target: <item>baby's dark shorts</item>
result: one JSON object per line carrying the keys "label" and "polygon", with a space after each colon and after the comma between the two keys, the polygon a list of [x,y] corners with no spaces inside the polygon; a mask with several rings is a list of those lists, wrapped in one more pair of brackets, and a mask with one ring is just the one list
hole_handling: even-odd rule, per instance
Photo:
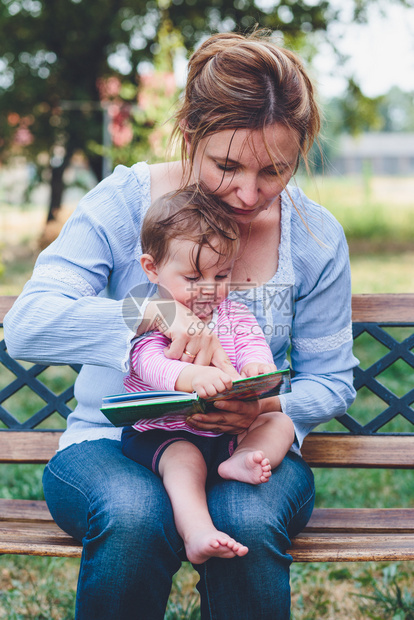
{"label": "baby's dark shorts", "polygon": [[202,454],[206,463],[208,474],[216,474],[219,464],[231,456],[237,446],[237,435],[224,434],[217,437],[207,437],[198,435],[185,431],[171,431],[156,429],[143,432],[136,431],[131,425],[123,428],[121,440],[123,454],[133,460],[159,475],[159,463],[162,455],[168,446],[177,441],[187,441],[196,446]]}

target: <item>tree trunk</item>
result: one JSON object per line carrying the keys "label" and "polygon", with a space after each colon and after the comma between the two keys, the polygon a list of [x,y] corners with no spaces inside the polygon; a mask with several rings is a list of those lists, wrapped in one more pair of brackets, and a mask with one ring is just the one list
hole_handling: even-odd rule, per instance
{"label": "tree trunk", "polygon": [[56,239],[59,234],[63,224],[59,217],[59,211],[62,205],[62,199],[65,186],[63,175],[71,160],[71,155],[64,158],[61,166],[50,166],[51,175],[50,186],[50,200],[48,213],[44,228],[38,241],[38,250],[40,251],[46,248],[50,243]]}
{"label": "tree trunk", "polygon": [[88,157],[88,161],[90,168],[92,172],[96,178],[97,182],[101,181],[103,177],[102,170],[103,172],[103,157],[98,155],[93,156],[89,155]]}
{"label": "tree trunk", "polygon": [[55,166],[51,165],[51,177],[50,186],[51,190],[50,195],[49,209],[46,222],[55,221],[56,219],[56,212],[62,207],[62,199],[65,186],[63,177],[64,173],[70,162],[73,154],[72,152],[68,152],[64,158],[62,164],[59,166]]}

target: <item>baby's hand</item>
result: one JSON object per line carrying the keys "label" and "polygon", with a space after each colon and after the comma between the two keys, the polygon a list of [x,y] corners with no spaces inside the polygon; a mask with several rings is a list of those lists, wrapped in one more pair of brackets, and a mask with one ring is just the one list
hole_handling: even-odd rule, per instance
{"label": "baby's hand", "polygon": [[197,366],[198,372],[193,376],[192,383],[193,388],[201,398],[213,397],[218,393],[224,391],[232,386],[233,382],[232,378],[226,373],[218,368],[214,367]]}
{"label": "baby's hand", "polygon": [[242,369],[240,374],[244,378],[268,373],[276,371],[277,369],[276,365],[267,363],[253,362],[245,365]]}

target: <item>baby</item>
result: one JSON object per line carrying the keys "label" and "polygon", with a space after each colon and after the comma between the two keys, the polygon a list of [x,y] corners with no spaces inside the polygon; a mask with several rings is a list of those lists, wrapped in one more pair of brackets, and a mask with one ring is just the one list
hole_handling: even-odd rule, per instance
{"label": "baby", "polygon": [[[160,294],[170,296],[185,306],[210,330],[214,330],[240,377],[248,377],[276,370],[270,350],[255,318],[244,305],[227,300],[233,267],[239,248],[238,228],[226,211],[226,206],[217,198],[189,189],[163,196],[150,207],[144,221],[141,238],[142,248],[141,265],[149,280],[159,286]],[[176,527],[184,542],[188,561],[199,565],[212,556],[227,558],[248,554],[247,547],[215,528],[208,510],[205,487],[208,476],[218,475],[223,478],[257,485],[268,481],[273,471],[281,462],[294,441],[294,428],[291,419],[280,411],[260,414],[246,432],[234,435],[197,430],[188,424],[185,416],[177,414],[138,422],[132,427],[124,427],[122,435],[122,448],[125,455],[148,468],[160,476],[171,501]],[[131,352],[130,371],[124,383],[128,392],[156,389],[195,392],[202,398],[214,396],[232,386],[232,377],[220,369],[169,359],[163,354],[170,341],[159,331],[154,331],[137,341]],[[186,350],[188,358],[196,357]]]}

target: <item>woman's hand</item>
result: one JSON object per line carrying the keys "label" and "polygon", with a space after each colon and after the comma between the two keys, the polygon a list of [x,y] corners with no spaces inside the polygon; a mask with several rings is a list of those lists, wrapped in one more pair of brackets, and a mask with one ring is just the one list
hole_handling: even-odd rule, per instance
{"label": "woman's hand", "polygon": [[[204,366],[214,366],[222,370],[235,379],[241,378],[231,363],[218,338],[207,325],[196,316],[192,311],[182,304],[174,300],[153,300],[147,306],[144,316],[147,331],[157,329],[168,337],[171,341],[170,346],[165,349],[164,353],[167,358],[193,363]],[[144,331],[138,330],[138,334]]]}
{"label": "woman's hand", "polygon": [[226,401],[217,401],[216,406],[216,410],[207,414],[196,414],[186,419],[189,425],[198,430],[218,432],[233,434],[240,434],[247,430],[261,412],[261,401],[224,400]]}

